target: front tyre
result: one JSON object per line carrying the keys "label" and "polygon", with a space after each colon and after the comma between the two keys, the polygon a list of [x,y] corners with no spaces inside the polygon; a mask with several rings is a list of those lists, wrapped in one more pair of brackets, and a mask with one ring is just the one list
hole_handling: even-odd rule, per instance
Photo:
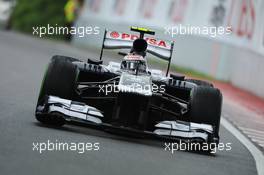
{"label": "front tyre", "polygon": [[[72,99],[74,98],[76,82],[78,77],[79,71],[76,65],[72,64],[67,58],[68,57],[63,58],[62,56],[59,57],[55,56],[55,58],[54,56],[49,64],[43,79],[42,84],[39,95],[37,105],[38,106],[43,104],[46,96],[51,95],[66,99]],[[58,115],[50,116],[45,116],[36,114],[36,119],[42,123],[50,125],[54,125],[59,126],[63,125],[65,123],[64,118]]]}
{"label": "front tyre", "polygon": [[190,120],[191,122],[208,124],[214,126],[214,135],[219,138],[219,133],[220,121],[222,105],[222,95],[219,89],[203,86],[198,86],[194,88],[193,88],[191,92],[190,103],[190,108],[189,112]]}

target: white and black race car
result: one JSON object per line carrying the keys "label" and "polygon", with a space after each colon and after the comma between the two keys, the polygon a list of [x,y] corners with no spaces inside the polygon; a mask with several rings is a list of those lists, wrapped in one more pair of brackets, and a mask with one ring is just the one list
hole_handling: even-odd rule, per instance
{"label": "white and black race car", "polygon": [[[152,37],[146,37],[145,34],[154,35],[153,31],[143,28],[132,27],[131,30],[139,33],[139,35],[105,30],[103,45],[101,52],[100,60],[90,60],[84,62],[77,59],[64,56],[54,56],[51,60],[44,76],[38,100],[35,114],[37,120],[44,124],[50,125],[61,126],[67,123],[80,123],[118,133],[127,133],[139,136],[147,136],[164,139],[185,140],[189,142],[208,143],[219,143],[219,130],[222,102],[222,97],[221,92],[210,83],[201,80],[187,79],[181,75],[170,74],[168,77],[174,42],[159,40]],[[103,65],[102,57],[104,49],[121,49],[123,48],[130,49],[130,53],[118,53],[124,56],[121,63],[115,62],[111,62],[107,65]],[[148,53],[168,61],[168,66],[166,74],[159,70],[148,69],[146,53]]]}

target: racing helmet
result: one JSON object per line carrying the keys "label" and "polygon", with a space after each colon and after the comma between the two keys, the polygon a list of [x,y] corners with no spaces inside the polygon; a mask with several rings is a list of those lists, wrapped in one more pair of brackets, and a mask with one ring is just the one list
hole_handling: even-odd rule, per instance
{"label": "racing helmet", "polygon": [[144,57],[146,56],[146,52],[148,45],[146,41],[146,40],[139,38],[140,39],[136,39],[133,43],[132,49],[131,49],[130,53],[134,53],[140,55]]}

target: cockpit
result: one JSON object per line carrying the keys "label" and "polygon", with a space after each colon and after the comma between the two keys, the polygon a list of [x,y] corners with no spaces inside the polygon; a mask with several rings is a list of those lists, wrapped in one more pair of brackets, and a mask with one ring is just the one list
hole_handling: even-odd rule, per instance
{"label": "cockpit", "polygon": [[145,73],[147,72],[147,68],[146,61],[144,60],[123,60],[121,63],[121,70],[129,71],[137,73]]}

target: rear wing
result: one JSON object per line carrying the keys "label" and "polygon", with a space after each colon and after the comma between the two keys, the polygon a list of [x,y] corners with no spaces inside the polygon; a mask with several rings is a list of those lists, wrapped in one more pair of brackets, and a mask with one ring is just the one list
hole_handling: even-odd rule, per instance
{"label": "rear wing", "polygon": [[[132,48],[133,45],[133,41],[141,37],[142,33],[139,34],[141,35],[135,34],[131,34],[122,32],[112,31],[105,30],[103,42],[100,57],[100,61],[102,58],[104,49],[128,49]],[[147,42],[148,43],[147,52],[161,59],[168,61],[168,66],[166,75],[168,74],[172,56],[173,51],[174,43],[173,41],[169,41],[157,39],[153,37],[145,36],[144,38]],[[155,32],[149,32],[143,31],[144,33],[148,34],[152,34]],[[139,31],[139,29],[135,29],[131,28],[132,31]]]}

